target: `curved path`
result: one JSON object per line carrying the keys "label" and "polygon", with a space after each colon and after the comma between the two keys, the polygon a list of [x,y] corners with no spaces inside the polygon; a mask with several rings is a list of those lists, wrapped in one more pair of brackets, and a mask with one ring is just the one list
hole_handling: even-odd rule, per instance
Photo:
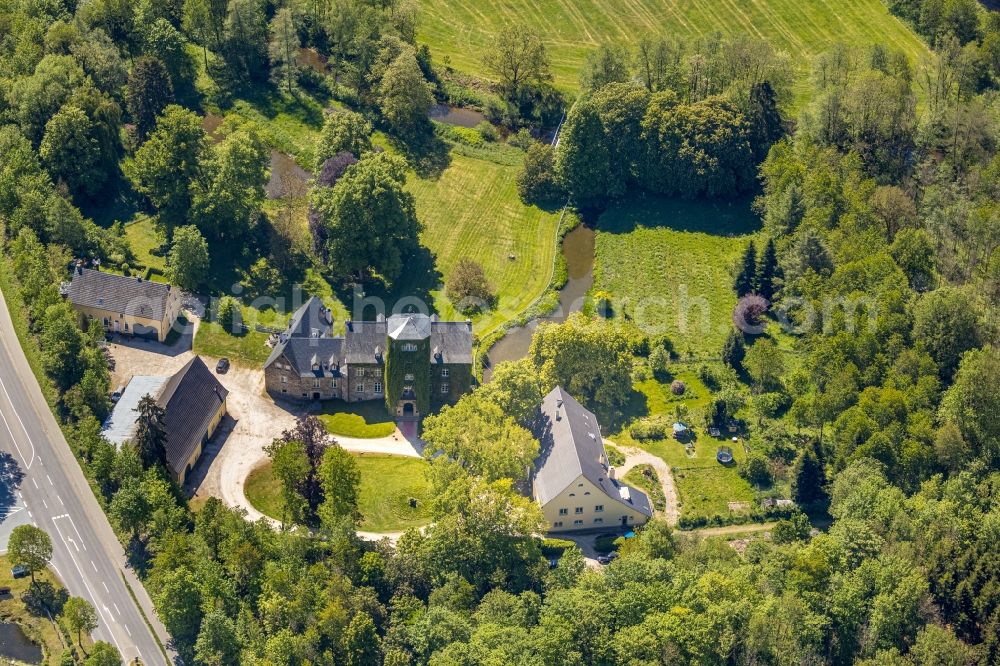
{"label": "curved path", "polygon": [[625,455],[626,460],[625,464],[616,468],[618,478],[623,478],[631,469],[641,464],[648,464],[655,470],[658,476],[665,499],[665,509],[662,513],[670,526],[677,526],[679,519],[679,503],[673,476],[670,467],[660,458],[644,450],[634,447],[623,447],[615,445],[611,440],[605,440],[615,446]]}

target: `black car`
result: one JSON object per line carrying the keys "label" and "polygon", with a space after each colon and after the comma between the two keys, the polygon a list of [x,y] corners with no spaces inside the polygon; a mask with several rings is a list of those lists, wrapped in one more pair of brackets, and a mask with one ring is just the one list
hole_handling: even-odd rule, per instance
{"label": "black car", "polygon": [[216,368],[216,372],[221,374],[227,372],[230,366],[230,362],[228,358],[221,358],[218,362]]}
{"label": "black car", "polygon": [[609,564],[618,557],[617,552],[612,552],[605,555],[600,555],[597,559],[598,563],[605,565]]}
{"label": "black car", "polygon": [[16,579],[21,578],[28,576],[30,572],[26,566],[20,564],[14,566],[11,570],[12,577]]}

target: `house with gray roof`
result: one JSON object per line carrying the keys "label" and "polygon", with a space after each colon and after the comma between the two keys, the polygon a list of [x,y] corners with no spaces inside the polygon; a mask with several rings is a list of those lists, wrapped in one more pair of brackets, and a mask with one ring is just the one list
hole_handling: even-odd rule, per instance
{"label": "house with gray roof", "polygon": [[164,412],[163,424],[166,436],[165,446],[168,469],[179,484],[183,484],[200,457],[205,444],[211,439],[227,411],[228,392],[198,355],[194,356],[177,372],[170,376],[136,376],[131,378],[124,392],[104,425],[102,435],[117,446],[134,438],[137,428],[139,402],[146,396],[152,397]]}
{"label": "house with gray roof", "polygon": [[541,507],[552,532],[590,530],[612,527],[630,527],[643,524],[653,515],[653,507],[645,493],[616,479],[614,469],[609,463],[599,425],[594,415],[560,387],[556,387],[542,400],[532,424],[533,435],[540,441],[540,453],[535,463],[532,479],[532,494]]}
{"label": "house with gray roof", "polygon": [[384,400],[390,412],[404,419],[415,419],[443,405],[453,403],[472,387],[472,322],[441,322],[437,316],[418,313],[399,314],[373,321],[346,321],[344,335],[332,336],[333,322],[329,312],[318,298],[312,296],[293,316],[286,330],[279,335],[264,367],[266,388],[272,396],[295,400],[317,400],[338,399],[350,402]]}
{"label": "house with gray roof", "polygon": [[164,342],[181,311],[181,295],[168,284],[153,282],[137,277],[128,277],[77,266],[74,269],[71,282],[63,285],[61,290],[74,310],[89,324],[99,323],[107,332],[146,337]]}

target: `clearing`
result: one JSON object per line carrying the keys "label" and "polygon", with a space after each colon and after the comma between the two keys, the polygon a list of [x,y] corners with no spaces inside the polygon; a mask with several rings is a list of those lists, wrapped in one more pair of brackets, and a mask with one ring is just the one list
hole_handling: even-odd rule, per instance
{"label": "clearing", "polygon": [[681,358],[717,358],[730,327],[732,310],[736,302],[730,270],[739,261],[752,233],[759,229],[759,218],[751,211],[749,199],[706,202],[650,197],[626,202],[608,209],[599,219],[596,244],[594,289],[611,294],[614,316],[630,316],[646,333],[668,335]]}

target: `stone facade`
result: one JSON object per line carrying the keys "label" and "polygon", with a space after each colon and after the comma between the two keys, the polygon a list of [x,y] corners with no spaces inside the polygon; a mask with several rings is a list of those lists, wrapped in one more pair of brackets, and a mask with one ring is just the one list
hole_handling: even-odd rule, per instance
{"label": "stone facade", "polygon": [[347,322],[345,335],[334,337],[329,313],[316,298],[312,298],[292,316],[288,329],[279,337],[264,367],[266,389],[273,397],[301,401],[338,399],[350,402],[384,400],[390,412],[402,418],[418,418],[430,410],[456,401],[472,387],[471,322],[439,322],[436,318],[423,315],[398,315],[372,322]]}

